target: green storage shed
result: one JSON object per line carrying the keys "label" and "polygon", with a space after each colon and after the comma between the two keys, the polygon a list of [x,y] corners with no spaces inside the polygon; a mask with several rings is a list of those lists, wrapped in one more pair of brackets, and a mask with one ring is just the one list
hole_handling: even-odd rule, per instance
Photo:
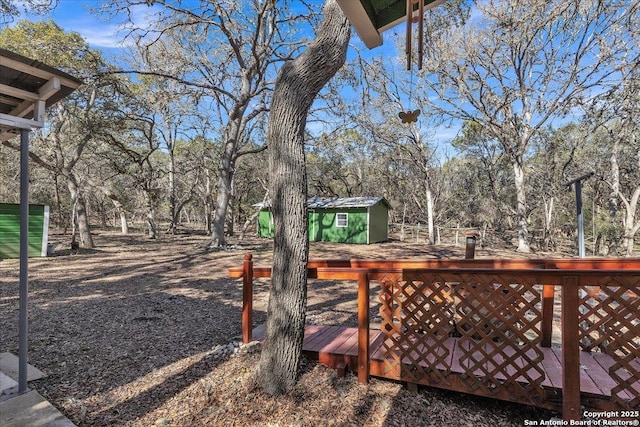
{"label": "green storage shed", "polygon": [[[20,204],[14,204],[0,203],[0,259],[15,258],[19,258],[20,254]],[[29,257],[46,256],[47,254],[49,215],[49,207],[44,205],[33,205],[29,204],[29,214],[28,253]]]}
{"label": "green storage shed", "polygon": [[[384,197],[322,198],[318,197],[308,199],[309,235],[310,241],[322,241],[342,243],[367,244],[382,242],[388,240],[388,212],[390,208],[389,204]],[[258,217],[258,234],[262,237],[273,237],[273,218],[269,206],[259,205],[263,207]]]}

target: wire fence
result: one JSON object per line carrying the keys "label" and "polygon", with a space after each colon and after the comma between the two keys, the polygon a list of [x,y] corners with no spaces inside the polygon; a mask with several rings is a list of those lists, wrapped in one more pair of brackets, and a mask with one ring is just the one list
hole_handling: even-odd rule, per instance
{"label": "wire fence", "polygon": [[[462,246],[466,245],[466,233],[473,232],[477,233],[477,245],[481,247],[494,248],[514,248],[518,246],[518,236],[516,230],[497,230],[489,228],[455,227],[447,227],[435,226],[434,230],[433,243],[439,245]],[[577,253],[577,238],[573,236],[556,235],[552,237],[546,236],[542,229],[529,229],[529,243],[533,250],[549,252],[558,252],[570,254]],[[426,224],[410,224],[390,223],[389,228],[389,235],[393,239],[405,242],[421,243],[430,244],[428,228]],[[585,236],[586,255],[596,254],[597,250],[591,236]]]}

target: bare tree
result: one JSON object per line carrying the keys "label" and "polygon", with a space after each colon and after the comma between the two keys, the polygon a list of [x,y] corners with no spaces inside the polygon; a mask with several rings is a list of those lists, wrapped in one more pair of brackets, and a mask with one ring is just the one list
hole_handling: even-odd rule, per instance
{"label": "bare tree", "polygon": [[350,35],[350,25],[335,0],[327,0],[323,12],[323,18],[314,38],[305,51],[294,60],[284,64],[279,73],[276,82],[269,121],[267,140],[270,148],[270,191],[275,232],[272,276],[265,338],[257,376],[258,383],[268,394],[280,394],[292,388],[297,380],[305,327],[308,245],[306,169],[304,150],[304,133],[309,109],[320,90],[344,64]]}
{"label": "bare tree", "polygon": [[166,174],[166,170],[160,166],[160,161],[155,158],[161,147],[161,138],[159,130],[161,117],[156,114],[152,101],[143,94],[148,90],[146,84],[129,82],[125,85],[120,85],[119,92],[124,105],[119,105],[119,110],[117,116],[117,124],[100,134],[101,139],[107,144],[110,150],[119,153],[117,161],[113,161],[111,166],[119,175],[127,175],[131,177],[135,189],[139,190],[142,195],[147,226],[148,237],[155,240],[158,236],[157,215],[157,208],[163,193],[159,182]]}
{"label": "bare tree", "polygon": [[[132,20],[127,23],[132,29],[128,36],[135,39],[142,62],[137,70],[122,70],[123,73],[136,72],[142,74],[172,79],[194,90],[202,105],[217,120],[216,129],[211,129],[212,134],[217,133],[217,140],[221,141],[217,194],[213,219],[212,246],[225,245],[225,221],[231,196],[235,164],[238,158],[255,151],[242,149],[251,141],[247,126],[266,112],[276,65],[297,51],[302,40],[292,36],[296,32],[295,23],[304,17],[288,15],[288,10],[272,0],[216,1],[203,0],[189,5],[178,2],[161,0],[153,2],[155,13],[143,28]],[[150,3],[146,0],[120,0],[108,3],[103,10],[115,14]]]}
{"label": "bare tree", "polygon": [[0,23],[3,24],[10,23],[23,12],[30,14],[37,14],[41,15],[46,13],[56,7],[59,0],[0,0]]}
{"label": "bare tree", "polygon": [[622,83],[608,98],[605,109],[598,114],[603,121],[602,128],[606,131],[610,152],[608,173],[604,174],[605,181],[611,189],[609,204],[612,219],[615,220],[621,203],[624,210],[622,221],[623,230],[622,243],[625,256],[633,256],[635,234],[640,230],[640,221],[637,213],[640,201],[640,140],[637,135],[640,129],[640,103],[640,86],[639,81],[640,65],[636,62],[625,69],[625,77]]}
{"label": "bare tree", "polygon": [[431,33],[425,46],[428,56],[421,82],[430,92],[438,95],[438,100],[424,97],[432,110],[457,120],[476,122],[498,141],[511,163],[516,191],[516,210],[518,225],[518,251],[530,252],[527,210],[525,155],[535,134],[548,124],[573,112],[574,108],[599,91],[604,90],[616,72],[619,64],[615,58],[624,58],[635,42],[619,32],[619,26],[637,6],[637,2],[585,0],[579,1],[513,0],[489,0],[475,3],[481,17],[479,22],[470,21],[463,29]]}

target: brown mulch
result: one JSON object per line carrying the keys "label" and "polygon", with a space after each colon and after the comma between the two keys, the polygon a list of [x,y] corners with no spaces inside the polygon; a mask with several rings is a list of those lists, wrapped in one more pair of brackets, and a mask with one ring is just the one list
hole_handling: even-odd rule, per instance
{"label": "brown mulch", "polygon": [[[253,385],[253,373],[259,357],[259,347],[240,346],[242,294],[240,281],[227,278],[226,267],[241,265],[243,253],[253,252],[256,265],[270,265],[271,241],[258,239],[235,242],[226,250],[206,251],[207,236],[186,233],[150,241],[141,234],[124,236],[104,230],[96,234],[96,250],[67,251],[69,236],[53,235],[51,240],[58,243],[56,256],[30,259],[30,312],[29,361],[49,376],[29,384],[79,426],[270,426],[523,426],[526,419],[548,419],[554,414],[534,408],[433,389],[422,389],[416,394],[391,381],[373,379],[369,385],[359,384],[353,374],[338,379],[335,371],[305,359],[300,380],[294,390],[284,396],[268,397]],[[352,285],[338,282],[310,283],[307,318],[309,323],[338,324],[356,323],[356,291]],[[464,249],[393,242],[374,245],[311,244],[312,258],[384,257],[399,258],[424,257],[463,257]],[[0,267],[0,350],[18,354],[18,260],[1,260]],[[255,323],[265,321],[269,281],[257,281],[254,292]],[[478,256],[513,257],[508,251],[478,250]]]}

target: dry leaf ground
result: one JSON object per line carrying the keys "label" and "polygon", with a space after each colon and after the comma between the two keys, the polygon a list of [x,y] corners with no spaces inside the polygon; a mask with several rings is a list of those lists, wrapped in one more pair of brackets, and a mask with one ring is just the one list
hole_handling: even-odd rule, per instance
{"label": "dry leaf ground", "polygon": [[[186,233],[150,241],[141,234],[124,236],[105,230],[96,234],[97,250],[67,251],[68,237],[53,234],[52,241],[58,243],[56,256],[30,259],[29,342],[29,361],[49,376],[30,384],[79,426],[482,426],[523,426],[526,419],[549,419],[553,414],[537,409],[432,389],[412,393],[396,383],[375,379],[367,386],[359,384],[353,375],[338,379],[334,371],[311,361],[305,361],[301,378],[295,389],[285,396],[268,397],[255,388],[251,378],[259,357],[259,348],[237,347],[241,328],[241,283],[227,277],[226,267],[241,265],[243,253],[253,252],[256,265],[270,265],[271,241],[254,239],[234,243],[230,250],[206,251],[207,236]],[[311,256],[317,258],[367,257],[372,258],[463,257],[463,249],[396,242],[366,246],[312,243]],[[308,323],[340,324],[356,322],[356,293],[352,283],[318,282],[309,285]],[[18,352],[18,260],[1,260],[0,271],[0,351]],[[269,281],[260,281],[256,282],[254,306],[256,323],[264,322]],[[478,256],[514,256],[510,252],[478,250]]]}

